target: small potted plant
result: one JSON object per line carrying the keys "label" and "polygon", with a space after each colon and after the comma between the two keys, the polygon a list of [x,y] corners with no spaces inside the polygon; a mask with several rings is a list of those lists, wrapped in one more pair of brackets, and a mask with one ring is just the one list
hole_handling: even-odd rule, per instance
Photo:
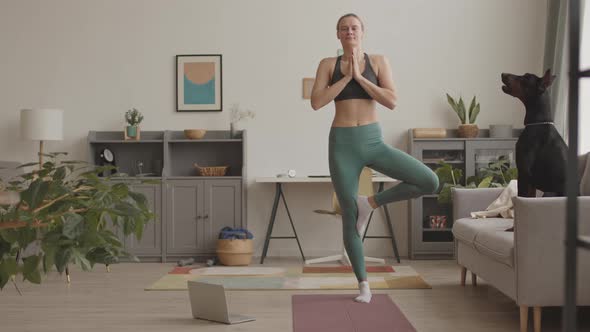
{"label": "small potted plant", "polygon": [[464,138],[469,138],[478,137],[479,129],[475,122],[480,110],[480,104],[476,102],[476,97],[474,96],[471,102],[470,106],[468,110],[466,110],[465,105],[462,98],[460,97],[458,103],[448,94],[446,94],[448,102],[452,108],[458,116],[461,122],[458,128],[458,136]]}
{"label": "small potted plant", "polygon": [[231,111],[230,116],[230,138],[237,138],[237,131],[236,127],[238,122],[251,118],[253,119],[256,113],[248,109],[246,110],[240,110],[240,104],[236,103],[231,106],[230,111]]}
{"label": "small potted plant", "polygon": [[125,139],[131,139],[140,140],[140,129],[138,125],[142,122],[143,116],[136,108],[132,108],[125,113],[125,119],[127,123],[125,130]]}

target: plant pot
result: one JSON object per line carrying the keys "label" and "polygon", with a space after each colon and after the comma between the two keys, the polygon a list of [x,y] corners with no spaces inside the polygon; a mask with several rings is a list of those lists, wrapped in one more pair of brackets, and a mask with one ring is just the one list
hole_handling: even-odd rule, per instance
{"label": "plant pot", "polygon": [[243,266],[248,265],[251,263],[253,251],[253,244],[251,239],[218,239],[217,242],[217,250],[216,248],[217,255],[220,261],[223,265],[232,266]]}
{"label": "plant pot", "polygon": [[476,124],[460,124],[458,128],[458,136],[462,138],[473,138],[478,136],[479,130],[479,129]]}
{"label": "plant pot", "polygon": [[125,140],[139,140],[140,138],[140,128],[137,126],[126,126],[124,133],[125,134],[124,136]]}

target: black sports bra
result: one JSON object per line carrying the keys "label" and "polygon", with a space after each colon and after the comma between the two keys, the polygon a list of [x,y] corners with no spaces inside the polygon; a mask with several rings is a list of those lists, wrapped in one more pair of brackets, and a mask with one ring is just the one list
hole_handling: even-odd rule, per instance
{"label": "black sports bra", "polygon": [[[349,99],[373,99],[362,87],[357,81],[353,79],[346,85],[342,91],[338,94],[334,100],[337,101]],[[364,56],[365,60],[365,69],[362,75],[364,77],[374,84],[378,85],[377,77],[370,63],[368,55],[365,52]],[[332,85],[336,82],[343,78],[343,75],[340,68],[341,56],[338,56],[337,60],[331,80],[329,85]]]}

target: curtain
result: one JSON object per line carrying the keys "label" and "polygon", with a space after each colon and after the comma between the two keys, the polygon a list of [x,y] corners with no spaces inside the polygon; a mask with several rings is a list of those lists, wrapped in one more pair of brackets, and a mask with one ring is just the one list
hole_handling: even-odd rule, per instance
{"label": "curtain", "polygon": [[548,69],[551,69],[552,74],[557,75],[550,90],[553,116],[556,128],[558,131],[567,142],[567,110],[568,88],[568,63],[569,45],[567,35],[567,0],[548,0],[547,5],[547,22],[543,72]]}
{"label": "curtain", "polygon": [[[568,142],[567,114],[568,106],[568,93],[569,67],[568,63],[569,51],[568,28],[568,0],[548,0],[547,5],[547,17],[546,38],[544,58],[544,71],[549,68],[556,77],[550,90],[551,96],[552,110],[554,118],[555,126],[566,142]],[[583,31],[584,23],[584,15],[586,0],[580,0],[580,31]]]}

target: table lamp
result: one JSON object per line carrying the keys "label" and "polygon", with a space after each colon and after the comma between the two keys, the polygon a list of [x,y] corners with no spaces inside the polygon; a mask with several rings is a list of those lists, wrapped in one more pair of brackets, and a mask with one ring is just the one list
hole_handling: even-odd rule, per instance
{"label": "table lamp", "polygon": [[49,140],[63,140],[63,110],[59,109],[22,109],[20,114],[21,138],[28,140],[37,140],[40,142],[39,149],[39,164],[41,168],[43,164],[43,142]]}

